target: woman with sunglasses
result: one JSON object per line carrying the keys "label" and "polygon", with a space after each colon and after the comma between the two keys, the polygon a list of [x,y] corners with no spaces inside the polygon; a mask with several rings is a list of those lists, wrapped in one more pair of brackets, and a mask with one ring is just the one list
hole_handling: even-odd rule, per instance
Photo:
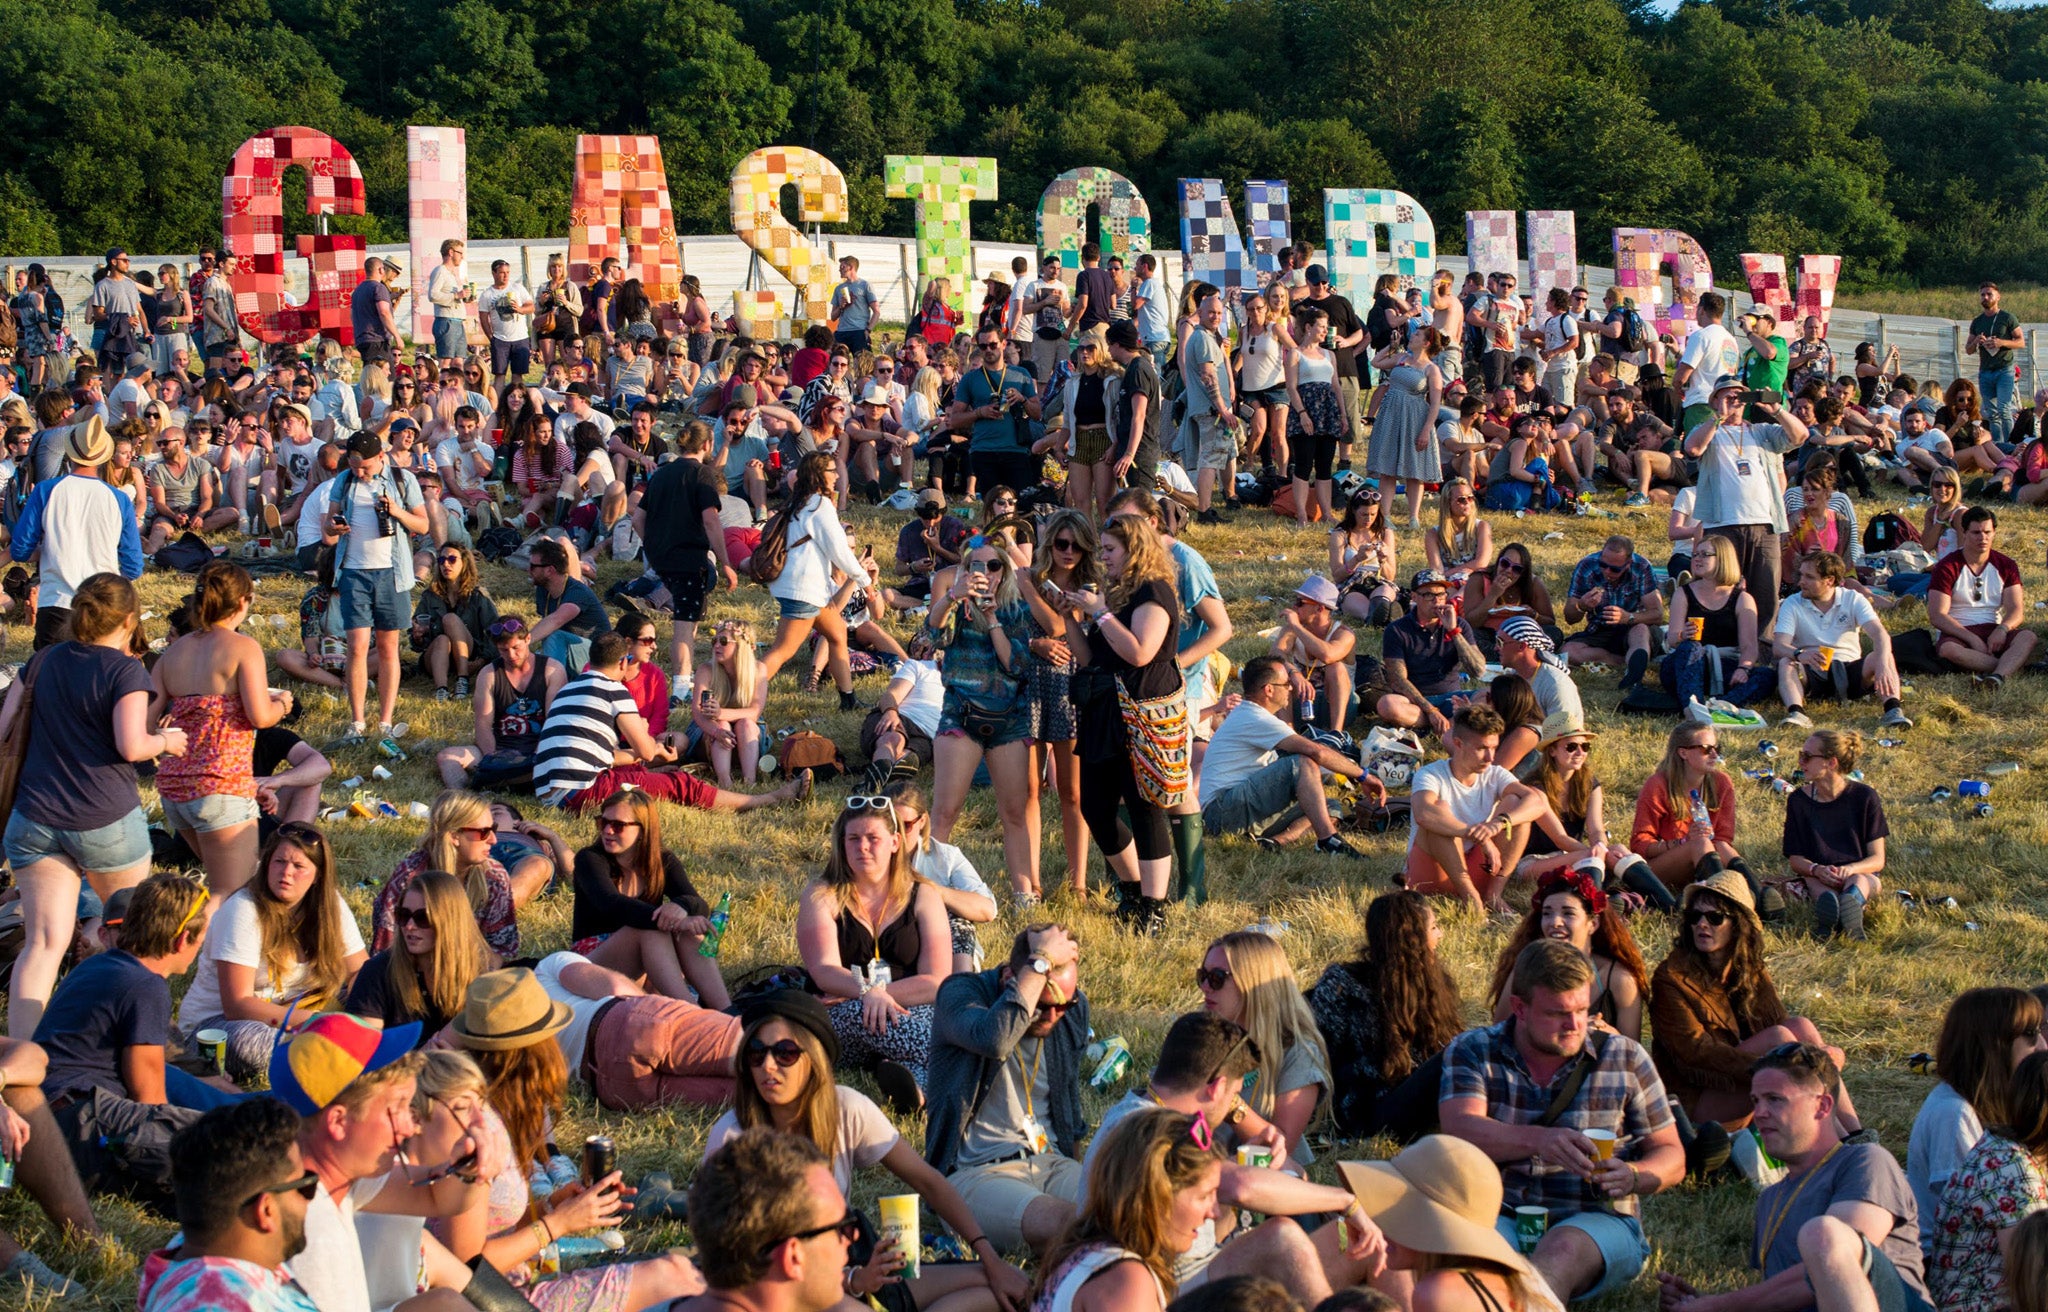
{"label": "woman with sunglasses", "polygon": [[420,1021],[419,1045],[431,1042],[460,1010],[470,982],[501,964],[484,942],[476,926],[462,884],[446,871],[428,870],[416,877],[407,889],[395,917],[399,932],[392,946],[369,957],[348,991],[345,1009],[350,1013],[379,1020],[386,1029]]}
{"label": "woman with sunglasses", "polygon": [[1031,612],[1008,547],[1007,529],[990,536],[975,535],[965,546],[963,563],[935,573],[926,630],[946,653],[942,669],[945,693],[935,744],[932,834],[946,840],[958,821],[978,766],[987,761],[1002,828],[1005,868],[1017,898],[1034,902],[1040,897],[1039,868],[1040,819],[1037,775],[1032,754],[1030,696],[1021,685],[1023,641],[1028,638]]}
{"label": "woman with sunglasses", "polygon": [[550,522],[555,501],[565,479],[571,471],[572,456],[568,443],[558,435],[554,423],[538,410],[531,410],[520,418],[510,437],[514,445],[509,473],[515,496],[520,499],[520,527],[526,531],[538,530]]}
{"label": "woman with sunglasses", "polygon": [[1593,770],[1591,756],[1596,735],[1587,729],[1581,719],[1567,711],[1556,713],[1543,721],[1538,748],[1540,756],[1530,783],[1544,793],[1573,847],[1562,847],[1539,828],[1531,832],[1516,874],[1523,877],[1536,877],[1586,860],[1589,849],[1602,857],[1601,886],[1616,896],[1624,888],[1638,900],[1667,911],[1677,908],[1677,899],[1653,873],[1648,863],[1620,843],[1610,841],[1604,820],[1604,785]]}
{"label": "woman with sunglasses", "polygon": [[711,1127],[704,1149],[706,1159],[744,1130],[766,1127],[807,1140],[827,1156],[841,1192],[851,1199],[855,1172],[880,1165],[922,1198],[935,1214],[971,1245],[979,1263],[926,1266],[921,1277],[899,1278],[906,1259],[894,1244],[877,1242],[867,1217],[860,1217],[872,1256],[848,1267],[844,1292],[857,1302],[873,1297],[889,1312],[939,1308],[946,1312],[994,1312],[1003,1297],[1018,1303],[1029,1291],[1026,1277],[1000,1256],[953,1185],[903,1139],[882,1110],[868,1096],[834,1081],[842,1048],[825,1007],[806,992],[785,989],[750,1002],[741,1013],[742,1037],[734,1068],[736,1086],[733,1106]]}
{"label": "woman with sunglasses", "polygon": [[1049,777],[1045,757],[1050,753],[1049,776],[1056,787],[1070,889],[1085,896],[1088,835],[1080,808],[1080,769],[1074,746],[1078,730],[1071,695],[1071,678],[1078,665],[1065,639],[1064,595],[1104,586],[1097,554],[1100,542],[1091,521],[1076,509],[1060,509],[1041,528],[1043,567],[1020,577],[1019,590],[1032,612],[1020,670],[1031,723],[1034,780]]}
{"label": "woman with sunglasses", "polygon": [[[1762,927],[1749,884],[1732,871],[1719,871],[1685,888],[1681,924],[1670,952],[1654,973],[1651,992],[1652,1056],[1670,1095],[1697,1126],[1716,1121],[1731,1131],[1747,1125],[1750,1117],[1750,1074],[1754,1059],[1784,1044],[1807,1043],[1826,1048],[1840,1069],[1847,1070],[1842,1050],[1829,1046],[1811,1020],[1790,1014],[1778,996],[1766,966]],[[1845,1083],[1837,1104],[1837,1118],[1844,1135],[1861,1127]]]}
{"label": "woman with sunglasses", "polygon": [[253,580],[238,564],[215,559],[200,570],[188,610],[194,628],[165,648],[151,672],[156,694],[151,704],[151,717],[185,731],[188,751],[161,764],[155,781],[166,821],[202,859],[215,905],[247,881],[255,865],[259,811],[252,761],[256,732],[276,725],[293,707],[291,693],[269,691],[266,655],[255,638],[239,632],[253,610]]}
{"label": "woman with sunglasses", "polygon": [[1669,654],[1660,663],[1660,682],[1683,700],[1723,696],[1740,706],[1774,685],[1776,672],[1767,664],[1759,671],[1759,617],[1754,597],[1746,590],[1740,563],[1732,540],[1718,534],[1705,537],[1691,558],[1693,577],[1673,589],[1666,643]]}
{"label": "woman with sunglasses", "polygon": [[138,531],[143,522],[148,493],[143,471],[137,466],[138,441],[135,437],[115,434],[112,457],[101,473],[105,481],[129,498],[133,505]]}
{"label": "woman with sunglasses", "polygon": [[647,725],[648,733],[658,739],[669,732],[669,683],[659,664],[658,641],[654,620],[635,612],[625,612],[614,627],[628,645],[619,677]]}
{"label": "woman with sunglasses", "polygon": [[491,854],[496,831],[487,800],[473,793],[448,788],[435,799],[418,847],[399,862],[373,901],[371,949],[385,952],[396,940],[396,912],[412,880],[423,871],[435,869],[449,872],[463,883],[472,911],[487,943],[504,961],[519,957],[519,932],[510,875]]}
{"label": "woman with sunglasses", "polygon": [[1127,1115],[1091,1150],[1085,1204],[1065,1234],[1044,1257],[1029,1312],[1162,1312],[1177,1290],[1175,1261],[1197,1243],[1217,1216],[1222,1163],[1203,1119],[1161,1108]]}
{"label": "woman with sunglasses", "polygon": [[1490,567],[1471,570],[1463,585],[1463,613],[1486,655],[1496,656],[1499,626],[1519,614],[1532,619],[1561,646],[1563,634],[1557,625],[1554,604],[1542,579],[1534,569],[1531,551],[1522,543],[1510,543],[1502,547]]}
{"label": "woman with sunglasses", "polygon": [[188,1039],[202,1029],[223,1029],[227,1036],[227,1074],[241,1082],[268,1071],[273,1047],[297,1026],[337,1007],[368,958],[353,912],[343,902],[330,842],[317,827],[293,821],[277,828],[256,862],[256,877],[221,903],[209,924],[205,944],[178,1013],[178,1027]]}
{"label": "woman with sunglasses", "polygon": [[1782,848],[1793,877],[1786,889],[1811,901],[1814,911],[1813,936],[1824,943],[1836,934],[1854,941],[1865,941],[1864,912],[1879,890],[1886,859],[1887,822],[1883,804],[1875,788],[1849,777],[1860,755],[1863,739],[1857,731],[1818,730],[1801,745],[1798,765],[1805,774],[1804,782],[1787,795]]}
{"label": "woman with sunglasses", "polygon": [[1382,628],[1395,617],[1398,600],[1397,578],[1398,556],[1395,532],[1388,519],[1379,491],[1363,487],[1348,500],[1341,519],[1331,528],[1329,545],[1330,577],[1339,581],[1342,592],[1339,611],[1344,615]]}
{"label": "woman with sunglasses", "polygon": [[873,1070],[899,1111],[919,1106],[930,1049],[933,1006],[940,983],[952,972],[952,939],[943,900],[914,874],[909,848],[891,802],[885,797],[853,795],[833,825],[831,854],[824,872],[802,891],[796,929],[797,946],[814,987],[825,1000],[848,1067]]}
{"label": "woman with sunglasses", "polygon": [[1494,559],[1493,538],[1490,523],[1480,516],[1472,483],[1455,478],[1446,481],[1439,490],[1437,523],[1424,535],[1423,544],[1427,564],[1461,586],[1466,576],[1488,570]]}
{"label": "woman with sunglasses", "polygon": [[1957,549],[1959,527],[1962,514],[1968,508],[1961,495],[1961,477],[1953,468],[1938,468],[1929,478],[1927,486],[1929,501],[1923,512],[1920,541],[1937,560]]}
{"label": "woman with sunglasses", "polygon": [[[449,542],[435,550],[432,579],[420,594],[413,614],[410,641],[432,681],[435,701],[466,698],[470,695],[470,678],[497,660],[498,652],[490,631],[499,617],[495,602],[481,580],[476,559],[471,550]],[[453,691],[448,687],[451,673],[456,677]]]}
{"label": "woman with sunglasses", "polygon": [[597,818],[597,841],[576,853],[573,865],[572,951],[599,965],[644,983],[649,990],[667,997],[696,1000],[709,1009],[723,1010],[730,1001],[715,959],[699,951],[711,929],[709,904],[699,895],[679,858],[664,846],[660,810],[649,793],[627,787],[604,803]]}
{"label": "woman with sunglasses", "polygon": [[890,784],[882,793],[892,803],[905,845],[910,849],[913,872],[936,889],[946,908],[952,939],[952,970],[956,975],[981,969],[982,955],[975,925],[993,922],[999,913],[994,895],[966,855],[959,848],[931,837],[929,810],[923,789],[907,780]]}
{"label": "woman with sunglasses", "polygon": [[1457,985],[1438,953],[1443,934],[1429,897],[1404,889],[1380,894],[1367,906],[1364,918],[1365,937],[1353,960],[1331,964],[1305,998],[1327,1050],[1335,1093],[1331,1105],[1333,1127],[1346,1138],[1368,1138],[1385,1132],[1403,1143],[1436,1127],[1444,1048],[1464,1029]]}
{"label": "woman with sunglasses", "polygon": [[400,370],[392,381],[390,411],[408,417],[423,425],[432,419],[431,409],[423,404],[420,380],[401,365]]}
{"label": "woman with sunglasses", "polygon": [[[1948,1005],[1934,1049],[1934,1068],[1940,1077],[1919,1108],[1911,1128],[1905,1164],[1907,1177],[1925,1216],[1936,1217],[1947,1184],[1992,1127],[2014,1124],[2015,1069],[2033,1054],[2048,1049],[2048,1038],[2042,1034],[2043,1003],[2033,992],[2011,987],[1985,987],[1963,991]],[[1932,1258],[1938,1229],[1931,1223],[1923,1229],[1922,1247]]]}
{"label": "woman with sunglasses", "polygon": [[466,787],[473,781],[490,788],[517,785],[522,774],[530,785],[531,769],[548,709],[568,677],[562,663],[532,650],[528,625],[522,616],[501,616],[485,630],[497,649],[493,661],[477,676],[471,697],[475,743],[441,748],[435,762],[443,784],[452,789]]}
{"label": "woman with sunglasses", "polygon": [[449,1032],[460,1053],[431,1053],[416,1086],[414,1110],[421,1131],[408,1145],[417,1161],[449,1161],[468,1136],[475,1136],[485,1171],[497,1165],[483,1200],[470,1210],[430,1221],[431,1233],[463,1263],[481,1256],[505,1274],[540,1312],[628,1312],[700,1290],[703,1282],[686,1256],[676,1250],[647,1260],[605,1262],[541,1279],[535,1265],[543,1249],[565,1235],[614,1227],[632,1215],[621,1172],[556,1188],[537,1207],[529,1189],[530,1172],[548,1162],[549,1129],[565,1115],[569,1071],[556,1036],[576,1019],[570,1005],[550,998],[532,972],[522,968],[492,972],[474,981]]}
{"label": "woman with sunglasses", "polygon": [[1512,1012],[1508,986],[1519,952],[1540,937],[1569,942],[1588,958],[1595,970],[1592,1013],[1601,1026],[1640,1043],[1645,1003],[1650,995],[1651,973],[1617,904],[1600,888],[1601,871],[1587,863],[1552,869],[1538,876],[1529,912],[1520,920],[1498,958],[1491,986],[1494,1021],[1506,1020]]}
{"label": "woman with sunglasses", "polygon": [[1674,892],[1724,870],[1736,871],[1754,893],[1762,886],[1735,846],[1737,807],[1733,781],[1721,767],[1722,757],[1715,726],[1686,722],[1671,729],[1661,761],[1639,792],[1628,847],[1644,859],[1660,880]]}
{"label": "woman with sunglasses", "polygon": [[711,763],[721,788],[732,789],[734,764],[737,759],[741,780],[748,784],[757,783],[768,682],[759,671],[753,626],[743,619],[723,620],[715,629],[709,659],[696,668],[692,686],[695,690],[690,726],[696,743]]}
{"label": "woman with sunglasses", "polygon": [[1254,929],[1227,934],[1211,942],[1195,974],[1205,1010],[1245,1028],[1261,1054],[1254,1074],[1246,1077],[1245,1102],[1283,1135],[1291,1161],[1305,1168],[1316,1158],[1305,1142],[1307,1131],[1328,1098],[1331,1086],[1328,1051],[1283,947],[1277,939]]}

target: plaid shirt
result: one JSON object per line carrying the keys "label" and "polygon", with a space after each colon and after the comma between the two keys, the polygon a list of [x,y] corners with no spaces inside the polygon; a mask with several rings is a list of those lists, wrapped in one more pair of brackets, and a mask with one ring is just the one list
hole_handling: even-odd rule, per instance
{"label": "plaid shirt", "polygon": [[1597,587],[1605,590],[1603,605],[1617,606],[1632,613],[1640,609],[1645,596],[1659,589],[1650,563],[1640,553],[1632,555],[1626,572],[1620,579],[1610,579],[1604,571],[1600,551],[1583,558],[1574,569],[1568,588],[1568,596],[1578,599]]}
{"label": "plaid shirt", "polygon": [[[1575,1130],[1608,1129],[1617,1134],[1616,1157],[1634,1157],[1643,1139],[1673,1124],[1664,1087],[1649,1055],[1638,1043],[1614,1033],[1594,1032],[1587,1041],[1596,1046],[1598,1059],[1573,1101],[1555,1123]],[[1463,1033],[1446,1049],[1440,1099],[1484,1099],[1487,1116],[1505,1125],[1529,1125],[1543,1116],[1575,1062],[1565,1062],[1547,1086],[1535,1082],[1516,1047],[1512,1019]],[[1549,1209],[1552,1223],[1572,1214],[1603,1208],[1606,1196],[1567,1170],[1533,1158],[1501,1164],[1505,1208],[1540,1205]]]}

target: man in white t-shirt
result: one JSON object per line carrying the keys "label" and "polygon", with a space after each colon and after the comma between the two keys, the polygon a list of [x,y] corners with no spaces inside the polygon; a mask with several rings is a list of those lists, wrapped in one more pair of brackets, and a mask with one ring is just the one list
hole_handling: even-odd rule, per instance
{"label": "man in white t-shirt", "polygon": [[891,780],[913,779],[934,757],[934,742],[944,698],[944,685],[938,662],[905,658],[897,664],[890,683],[864,721],[860,737],[861,752],[871,760],[865,777],[869,793],[877,793]]}
{"label": "man in white t-shirt", "polygon": [[491,495],[485,484],[491,477],[494,461],[492,450],[482,437],[482,415],[473,407],[465,405],[457,409],[454,419],[456,432],[436,446],[432,454],[435,468],[440,472],[449,509],[460,518],[488,502]]}
{"label": "man in white t-shirt", "polygon": [[1900,435],[1893,449],[1899,463],[1890,470],[1892,477],[1903,486],[1915,490],[1923,489],[1926,480],[1943,467],[1954,468],[1954,451],[1952,441],[1945,432],[1934,426],[1932,416],[1924,409],[1914,408],[1905,411],[1900,418]]}
{"label": "man in white t-shirt", "polygon": [[[1913,724],[1900,705],[1900,682],[1888,633],[1867,597],[1840,586],[1848,571],[1842,557],[1832,552],[1814,552],[1802,559],[1799,568],[1799,593],[1786,599],[1776,615],[1772,644],[1778,668],[1780,696],[1788,712],[1780,724],[1805,731],[1813,727],[1802,709],[1806,696],[1831,693],[1844,702],[1873,691],[1884,700],[1884,727],[1907,729]],[[1866,658],[1858,634],[1870,638],[1871,653]]]}
{"label": "man in white t-shirt", "polygon": [[131,419],[138,419],[151,400],[154,383],[153,367],[144,356],[128,366],[121,381],[114,386],[107,399],[106,406],[108,423],[116,423]]}
{"label": "man in white t-shirt", "polygon": [[1734,335],[1721,324],[1727,303],[1719,293],[1710,291],[1700,296],[1697,308],[1698,326],[1687,338],[1680,362],[1673,371],[1672,385],[1684,388],[1681,428],[1689,431],[1708,419],[1711,395],[1719,379],[1740,376],[1741,348]]}
{"label": "man in white t-shirt", "polygon": [[1779,402],[1756,401],[1750,408],[1766,422],[1750,422],[1744,419],[1744,405],[1754,395],[1733,374],[1720,378],[1712,387],[1706,419],[1689,427],[1683,445],[1684,454],[1699,461],[1695,514],[1706,531],[1728,538],[1735,547],[1746,586],[1757,606],[1760,629],[1769,625],[1778,605],[1781,558],[1779,537],[1787,531],[1783,454],[1807,441],[1809,429]]}
{"label": "man in white t-shirt", "polygon": [[[346,1013],[329,1013],[307,1022],[289,1042],[276,1048],[270,1063],[271,1092],[303,1117],[298,1137],[301,1160],[321,1186],[306,1208],[304,1248],[285,1265],[321,1312],[371,1312],[372,1267],[391,1246],[366,1247],[358,1231],[358,1213],[403,1217],[457,1216],[487,1202],[490,1182],[503,1168],[479,1119],[449,1153],[451,1162],[475,1153],[474,1173],[466,1176],[410,1164],[427,1183],[415,1183],[398,1167],[405,1142],[419,1131],[411,1106],[424,1054],[413,1052],[421,1028],[417,1022],[387,1029]],[[455,1312],[468,1306],[454,1289],[434,1289],[396,1303],[397,1312]],[[412,1264],[415,1276],[420,1265],[417,1233]]]}
{"label": "man in white t-shirt", "polygon": [[555,437],[573,449],[575,431],[580,424],[587,422],[596,424],[602,436],[609,441],[616,429],[616,423],[611,417],[593,408],[590,400],[592,392],[589,383],[571,383],[566,396],[564,408],[555,421]]}
{"label": "man in white t-shirt", "polygon": [[336,588],[347,633],[348,653],[345,675],[352,723],[343,744],[360,744],[365,732],[365,708],[374,637],[380,707],[379,738],[392,738],[400,669],[398,635],[409,627],[414,574],[407,535],[426,533],[430,528],[419,486],[410,471],[390,466],[381,437],[367,430],[349,439],[347,469],[320,489],[322,543],[337,547]]}
{"label": "man in white t-shirt", "polygon": [[1584,846],[1565,832],[1542,790],[1522,784],[1493,760],[1505,725],[1499,714],[1486,705],[1468,705],[1457,710],[1445,742],[1450,758],[1420,767],[1411,781],[1411,832],[1407,860],[1400,881],[1413,891],[1456,897],[1488,912],[1506,910],[1500,895],[1527,845],[1531,824],[1540,825],[1560,851],[1584,850]]}
{"label": "man in white t-shirt", "polygon": [[503,391],[509,374],[523,379],[531,367],[531,345],[530,326],[535,307],[532,293],[522,284],[512,279],[510,262],[500,259],[491,264],[492,284],[477,297],[476,307],[480,321],[485,325],[490,341],[494,387]]}
{"label": "man in white t-shirt", "polygon": [[1975,686],[1993,691],[2030,661],[2038,645],[2038,634],[2023,627],[2026,611],[2020,572],[2015,560],[1992,549],[1996,533],[1996,514],[1989,506],[1975,506],[1964,513],[1959,524],[1959,548],[1936,563],[1926,601],[1928,617],[1938,635],[1937,654],[1957,668],[1971,672]]}
{"label": "man in white t-shirt", "polygon": [[1148,253],[1139,256],[1136,265],[1138,284],[1134,293],[1132,315],[1139,332],[1141,347],[1152,355],[1156,367],[1163,369],[1172,346],[1172,307],[1168,301],[1163,278],[1159,275],[1157,256]]}
{"label": "man in white t-shirt", "polygon": [[1265,655],[1247,662],[1240,674],[1244,697],[1216,731],[1202,760],[1198,794],[1206,833],[1253,833],[1298,805],[1300,816],[1256,837],[1260,845],[1273,851],[1313,830],[1317,852],[1357,858],[1364,855],[1339,836],[1329,811],[1322,774],[1325,769],[1359,781],[1373,800],[1384,805],[1386,791],[1382,783],[1345,755],[1296,733],[1284,718],[1292,700],[1292,677],[1284,657]]}

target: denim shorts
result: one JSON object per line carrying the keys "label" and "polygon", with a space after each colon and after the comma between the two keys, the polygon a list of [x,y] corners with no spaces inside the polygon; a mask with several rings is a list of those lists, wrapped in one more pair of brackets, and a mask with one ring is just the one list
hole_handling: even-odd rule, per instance
{"label": "denim shorts", "polygon": [[781,619],[798,620],[814,618],[821,612],[822,607],[798,600],[778,598],[779,615]]}
{"label": "denim shorts", "polygon": [[383,631],[399,631],[409,627],[411,608],[409,594],[400,593],[389,569],[343,569],[336,574],[335,585],[339,595],[344,628]]}
{"label": "denim shorts", "polygon": [[433,321],[433,335],[437,359],[465,360],[468,354],[467,347],[466,320],[459,318],[446,318],[436,317]]}
{"label": "denim shorts", "polygon": [[[1572,1300],[1576,1302],[1591,1300],[1622,1289],[1634,1281],[1644,1268],[1649,1252],[1638,1217],[1601,1211],[1585,1211],[1551,1221],[1548,1229],[1576,1228],[1593,1240],[1603,1259],[1604,1271],[1595,1286]],[[1496,1220],[1496,1231],[1512,1245],[1515,1241],[1516,1221],[1511,1215]]]}
{"label": "denim shorts", "polygon": [[225,794],[214,794],[187,801],[160,799],[166,821],[173,829],[205,833],[254,822],[259,818],[259,806],[255,799]]}
{"label": "denim shorts", "polygon": [[58,829],[29,819],[20,809],[13,812],[0,843],[11,866],[17,872],[33,862],[58,857],[66,858],[84,873],[102,874],[125,870],[147,861],[152,853],[147,823],[139,806],[120,819],[103,827],[85,830]]}
{"label": "denim shorts", "polygon": [[1295,805],[1300,770],[1305,762],[1314,766],[1305,756],[1283,753],[1279,758],[1236,783],[1216,792],[1201,809],[1205,829],[1212,834],[1246,833]]}

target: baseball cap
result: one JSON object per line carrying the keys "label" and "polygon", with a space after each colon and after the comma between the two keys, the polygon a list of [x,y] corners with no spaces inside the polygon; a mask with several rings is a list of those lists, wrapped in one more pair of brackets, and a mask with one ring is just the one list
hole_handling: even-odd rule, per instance
{"label": "baseball cap", "polygon": [[272,1053],[269,1075],[270,1091],[302,1115],[313,1115],[333,1102],[355,1079],[385,1067],[406,1056],[415,1046],[421,1030],[420,1021],[383,1029],[347,1013],[327,1013],[307,1022],[288,1044],[278,1046]]}
{"label": "baseball cap", "polygon": [[117,258],[124,257],[129,253],[125,248],[117,246],[108,250],[106,254],[104,262],[110,263]]}
{"label": "baseball cap", "polygon": [[385,450],[383,441],[376,433],[365,430],[357,433],[351,437],[346,445],[347,454],[366,460],[383,454]]}
{"label": "baseball cap", "polygon": [[921,507],[929,505],[944,509],[946,502],[943,491],[935,487],[927,487],[918,494],[916,504]]}
{"label": "baseball cap", "polygon": [[731,390],[727,404],[729,410],[732,406],[743,406],[751,410],[758,405],[758,390],[750,384],[737,384]]}
{"label": "baseball cap", "polygon": [[415,420],[406,416],[400,416],[393,419],[389,427],[389,432],[394,434],[402,430],[417,430],[419,426]]}
{"label": "baseball cap", "polygon": [[1309,264],[1304,272],[1305,279],[1309,284],[1327,285],[1330,281],[1328,272],[1325,266],[1321,264]]}
{"label": "baseball cap", "polygon": [[1334,609],[1338,605],[1339,597],[1338,590],[1332,581],[1320,575],[1311,575],[1294,591],[1297,597],[1304,598],[1330,609]]}
{"label": "baseball cap", "polygon": [[1411,592],[1433,587],[1448,590],[1450,580],[1440,571],[1429,567],[1415,572],[1409,586]]}
{"label": "baseball cap", "polygon": [[102,914],[102,924],[110,929],[123,923],[127,911],[131,905],[134,889],[130,887],[119,890],[105,901]]}

